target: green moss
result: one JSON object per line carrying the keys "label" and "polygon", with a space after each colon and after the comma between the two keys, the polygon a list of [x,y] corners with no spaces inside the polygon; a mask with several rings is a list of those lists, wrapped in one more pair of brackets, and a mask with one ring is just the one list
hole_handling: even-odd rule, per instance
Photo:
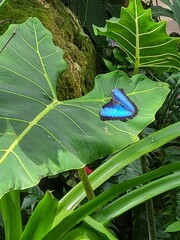
{"label": "green moss", "polygon": [[28,19],[27,18],[31,17],[40,16],[43,22],[47,15],[47,10],[43,9],[41,4],[34,0],[28,1],[24,1],[14,0],[9,0],[8,3],[9,4],[6,4],[0,12],[0,23],[1,21],[0,30],[0,34],[2,35],[7,29],[10,23],[21,23]]}
{"label": "green moss", "polygon": [[59,100],[69,99],[73,98],[78,97],[86,93],[92,89],[94,77],[96,74],[96,57],[94,48],[88,36],[84,34],[83,30],[80,25],[75,15],[66,7],[58,0],[38,0],[24,1],[24,5],[21,0],[9,0],[7,5],[1,10],[0,15],[0,34],[2,35],[7,29],[10,23],[22,23],[30,17],[38,17],[46,28],[52,32],[55,44],[62,48],[64,51],[64,57],[68,64],[68,69],[64,75],[58,80],[57,85],[57,92]]}

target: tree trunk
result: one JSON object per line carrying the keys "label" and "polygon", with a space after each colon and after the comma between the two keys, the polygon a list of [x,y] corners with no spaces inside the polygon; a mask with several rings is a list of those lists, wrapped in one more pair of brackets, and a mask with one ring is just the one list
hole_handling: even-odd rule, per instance
{"label": "tree trunk", "polygon": [[81,27],[77,18],[71,11],[71,10],[62,4],[60,0],[33,0],[29,1],[25,0],[24,1],[20,0],[9,0],[7,5],[4,6],[0,13],[0,34],[4,33],[7,29],[10,23],[21,23],[30,17],[38,17],[46,28],[52,32],[55,44],[62,48],[64,52],[64,57],[68,64],[68,69],[58,81],[57,84],[57,88],[58,98],[61,100],[74,98],[79,97],[84,94],[91,90],[93,85],[93,81],[96,74],[96,56],[93,44],[87,35],[86,35]]}

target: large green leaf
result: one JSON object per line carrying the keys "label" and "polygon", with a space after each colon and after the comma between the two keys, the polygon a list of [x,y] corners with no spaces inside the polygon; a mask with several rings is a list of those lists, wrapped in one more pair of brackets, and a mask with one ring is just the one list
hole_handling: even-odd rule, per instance
{"label": "large green leaf", "polygon": [[166,30],[166,21],[158,22],[153,22],[152,17],[151,9],[145,10],[142,6],[140,0],[130,0],[127,8],[122,7],[121,11],[121,15],[120,19],[114,18],[108,20],[106,26],[103,28],[94,27],[95,33],[99,35],[106,36],[116,41],[124,50],[127,54],[131,60],[135,67],[135,73],[137,73],[139,68],[149,67],[154,68],[158,68],[162,70],[180,70],[180,55],[177,50],[177,46],[180,41],[180,38],[172,38],[167,35]]}
{"label": "large green leaf", "polygon": [[[25,23],[18,25],[11,25],[9,29],[0,39],[0,46],[2,50],[0,57],[0,166],[0,196],[11,189],[23,189],[35,185],[43,176],[55,174],[69,169],[80,168],[94,160],[115,152],[138,140],[138,135],[144,127],[154,120],[155,113],[161,106],[169,90],[167,84],[154,82],[143,75],[136,75],[131,79],[123,72],[117,71],[102,75],[96,76],[94,89],[88,94],[80,98],[66,101],[58,101],[56,95],[56,81],[58,74],[63,72],[67,68],[63,59],[62,50],[53,45],[51,33],[45,29],[37,18],[30,18]],[[99,111],[101,106],[111,98],[111,90],[116,87],[123,88],[127,94],[136,104],[139,110],[137,117],[127,122],[114,121],[104,122],[99,119]]]}

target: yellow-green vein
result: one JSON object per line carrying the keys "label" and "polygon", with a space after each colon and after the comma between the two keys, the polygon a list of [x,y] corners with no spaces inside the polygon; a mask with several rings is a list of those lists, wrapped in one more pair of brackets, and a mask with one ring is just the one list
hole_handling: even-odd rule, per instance
{"label": "yellow-green vein", "polygon": [[57,105],[59,104],[57,100],[55,102],[54,100],[51,104],[47,105],[47,107],[40,113],[34,118],[34,120],[29,123],[29,124],[22,132],[17,138],[9,147],[6,152],[1,158],[0,160],[0,164],[2,163],[15,148],[26,135],[44,116],[52,109]]}
{"label": "yellow-green vein", "polygon": [[43,60],[41,56],[39,48],[39,44],[37,36],[37,32],[35,26],[35,24],[33,24],[34,28],[35,38],[36,42],[36,46],[37,50],[36,50],[39,57],[39,59],[41,63],[42,68],[44,73],[43,75],[44,75],[46,79],[52,93],[54,101],[55,100],[57,100],[56,89],[54,89],[52,85],[48,75],[45,68]]}

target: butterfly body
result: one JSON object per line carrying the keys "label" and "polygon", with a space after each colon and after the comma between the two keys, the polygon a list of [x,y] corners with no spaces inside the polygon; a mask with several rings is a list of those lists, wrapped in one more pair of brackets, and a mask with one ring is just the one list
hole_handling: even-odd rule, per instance
{"label": "butterfly body", "polygon": [[123,89],[117,89],[117,88],[112,90],[112,97],[111,101],[107,103],[103,106],[102,107],[100,111],[100,116],[101,120],[105,121],[106,120],[116,120],[127,121],[127,120],[132,118],[137,114],[138,110],[137,106],[133,103],[125,93]]}

